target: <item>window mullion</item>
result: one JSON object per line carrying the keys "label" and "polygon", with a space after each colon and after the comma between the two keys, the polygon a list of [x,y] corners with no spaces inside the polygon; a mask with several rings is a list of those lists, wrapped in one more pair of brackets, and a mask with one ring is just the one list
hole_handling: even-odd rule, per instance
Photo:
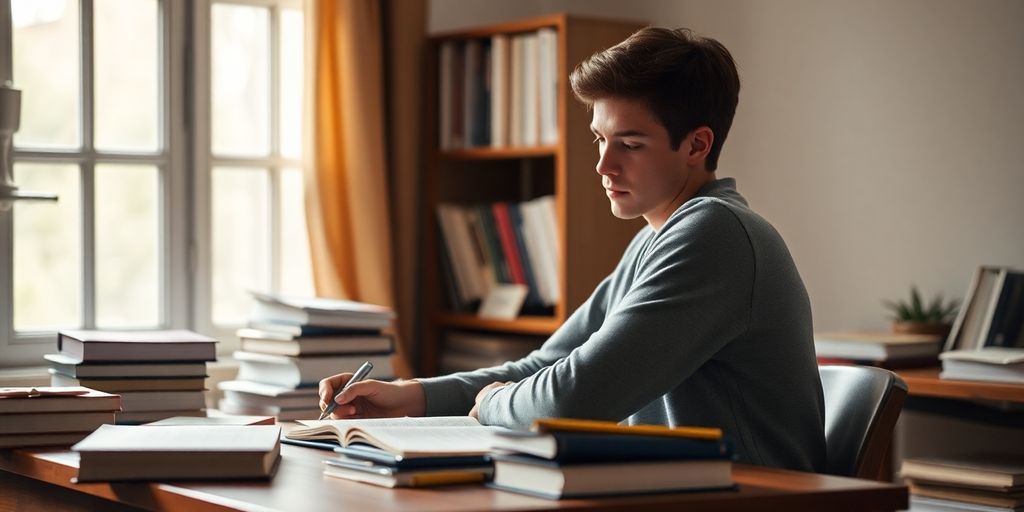
{"label": "window mullion", "polygon": [[82,108],[81,125],[83,161],[81,167],[82,218],[83,282],[82,290],[83,322],[85,328],[95,328],[96,322],[95,207],[95,167],[96,159],[94,141],[94,42],[93,32],[94,20],[92,0],[81,0],[80,7],[81,16],[80,20],[82,87],[81,96]]}
{"label": "window mullion", "polygon": [[281,196],[279,188],[281,167],[279,162],[281,157],[280,148],[280,71],[281,67],[280,42],[280,8],[273,5],[270,9],[269,24],[269,53],[270,61],[268,81],[270,95],[270,156],[276,163],[269,165],[269,174],[271,195],[269,212],[270,242],[269,254],[271,254],[270,269],[270,282],[271,290],[277,293],[281,288],[280,264],[282,260],[283,252],[280,222]]}

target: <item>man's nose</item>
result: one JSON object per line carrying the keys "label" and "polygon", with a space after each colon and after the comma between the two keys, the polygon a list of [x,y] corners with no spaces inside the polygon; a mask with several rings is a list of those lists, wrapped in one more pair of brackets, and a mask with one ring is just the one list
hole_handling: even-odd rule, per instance
{"label": "man's nose", "polygon": [[615,161],[611,152],[607,146],[600,151],[599,160],[595,168],[596,172],[600,175],[611,175],[618,174],[618,165]]}

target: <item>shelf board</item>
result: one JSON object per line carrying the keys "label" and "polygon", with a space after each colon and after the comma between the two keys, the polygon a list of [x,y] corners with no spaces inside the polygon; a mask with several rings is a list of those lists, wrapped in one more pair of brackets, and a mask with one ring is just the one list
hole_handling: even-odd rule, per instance
{"label": "shelf board", "polygon": [[529,146],[527,147],[516,147],[494,148],[486,147],[456,150],[442,151],[438,153],[439,158],[443,160],[497,160],[508,159],[554,157],[558,151],[558,146]]}
{"label": "shelf board", "polygon": [[1024,385],[1007,383],[999,383],[972,381],[939,379],[940,368],[936,367],[926,368],[897,370],[896,372],[907,384],[910,395],[944,398],[997,400],[1024,403]]}
{"label": "shelf board", "polygon": [[550,335],[562,324],[558,319],[548,316],[527,316],[519,317],[513,320],[501,320],[485,318],[481,318],[472,314],[458,314],[448,313],[438,315],[437,323],[441,326],[448,327],[496,331],[521,334]]}

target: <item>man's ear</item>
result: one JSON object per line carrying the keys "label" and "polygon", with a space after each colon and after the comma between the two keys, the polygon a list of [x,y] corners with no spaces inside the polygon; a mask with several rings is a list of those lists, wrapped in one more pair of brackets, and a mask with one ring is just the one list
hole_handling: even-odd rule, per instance
{"label": "man's ear", "polygon": [[689,142],[689,152],[687,156],[688,163],[695,165],[705,161],[711,149],[714,139],[714,135],[711,129],[706,126],[702,126],[695,129],[686,136]]}

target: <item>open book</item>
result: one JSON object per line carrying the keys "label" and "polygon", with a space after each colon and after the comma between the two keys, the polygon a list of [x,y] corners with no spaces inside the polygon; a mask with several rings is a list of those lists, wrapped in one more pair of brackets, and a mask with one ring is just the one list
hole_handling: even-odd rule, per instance
{"label": "open book", "polygon": [[372,446],[404,458],[469,456],[487,454],[492,441],[493,433],[502,429],[482,426],[476,419],[468,416],[446,417],[414,417],[346,420],[298,421],[303,427],[294,429],[285,436],[295,440],[328,440],[337,442],[343,446],[360,443]]}

